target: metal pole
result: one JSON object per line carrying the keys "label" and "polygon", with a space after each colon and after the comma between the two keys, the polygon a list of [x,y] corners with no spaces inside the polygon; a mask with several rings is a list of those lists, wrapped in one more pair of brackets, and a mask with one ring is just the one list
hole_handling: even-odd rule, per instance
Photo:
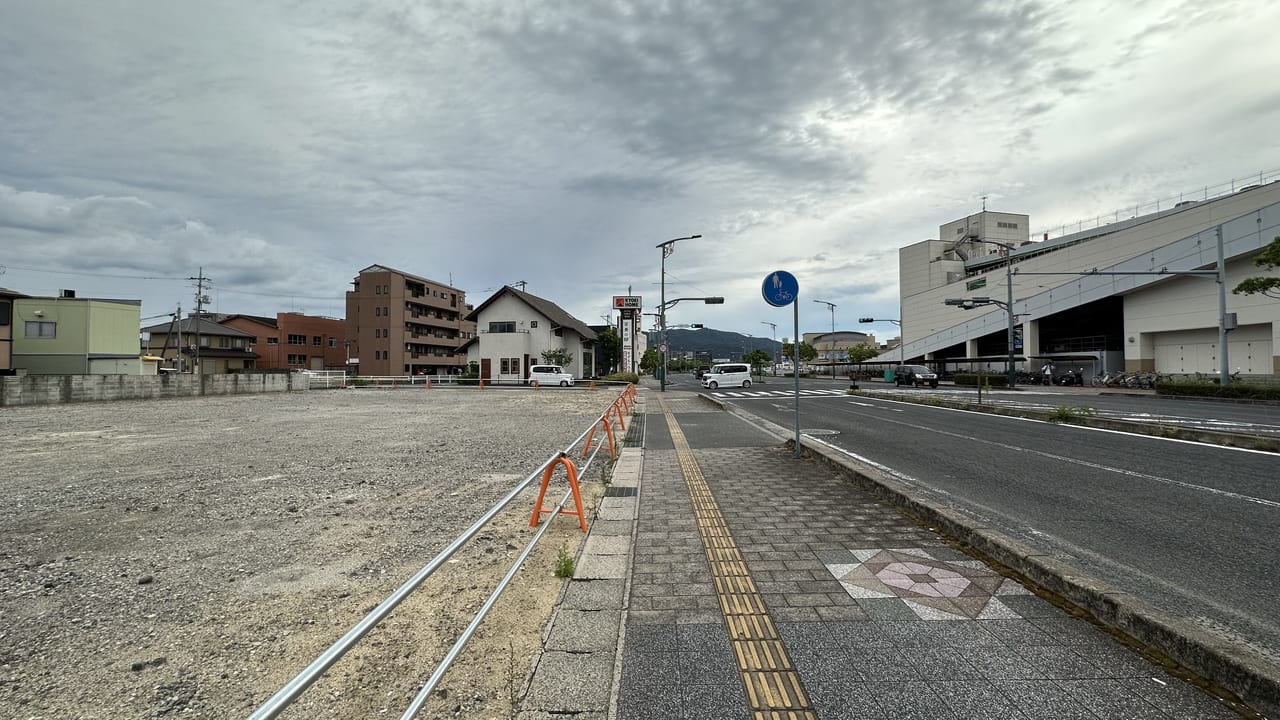
{"label": "metal pole", "polygon": [[799,370],[799,346],[800,342],[798,309],[799,305],[799,297],[793,303],[793,321],[794,325],[793,346],[793,355],[794,405],[794,458],[801,458],[800,431],[800,393]]}
{"label": "metal pole", "polygon": [[834,336],[835,328],[835,324],[834,315],[835,305],[831,303],[830,307],[832,335],[831,342],[832,343],[831,374],[832,379],[835,380],[836,376],[835,364],[836,358],[835,340]]}
{"label": "metal pole", "polygon": [[1225,257],[1222,226],[1218,225],[1215,229],[1217,248],[1217,276],[1219,303],[1219,332],[1220,386],[1227,386],[1230,382],[1227,331]]}
{"label": "metal pole", "polygon": [[661,263],[660,298],[659,314],[661,341],[660,354],[660,367],[661,371],[660,384],[660,391],[665,393],[666,381],[667,333],[665,319],[665,258],[667,254],[667,246],[660,246],[662,255]]}
{"label": "metal pole", "polygon": [[1008,359],[1007,364],[1007,388],[1013,388],[1015,384],[1014,358],[1015,354],[1015,317],[1013,303],[1012,270],[1012,248],[1010,248],[1006,266],[1007,294],[1008,331],[1007,342]]}

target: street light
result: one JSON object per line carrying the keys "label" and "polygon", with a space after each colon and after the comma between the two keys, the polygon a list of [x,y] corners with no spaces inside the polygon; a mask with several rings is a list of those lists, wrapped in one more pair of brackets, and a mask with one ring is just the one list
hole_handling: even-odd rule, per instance
{"label": "street light", "polygon": [[777,369],[778,363],[776,337],[776,323],[765,321],[761,321],[762,324],[770,325],[771,329],[772,346],[770,347],[775,351],[771,354],[773,357],[773,376],[777,376]]}
{"label": "street light", "polygon": [[995,305],[1006,310],[1009,318],[1009,330],[1007,368],[1007,379],[1008,387],[1013,387],[1015,381],[1013,328],[1016,316],[1014,312],[1011,298],[1008,303],[984,296],[969,298],[952,298],[944,300],[944,304],[950,306],[957,306],[967,310],[986,305]]}
{"label": "street light", "polygon": [[834,380],[836,375],[835,370],[834,346],[835,342],[834,334],[835,330],[835,320],[834,313],[837,305],[833,303],[821,300],[814,300],[814,302],[824,304],[829,307],[831,314],[832,339],[831,337],[832,348],[831,369],[832,379]]}
{"label": "street light", "polygon": [[900,353],[900,364],[905,364],[905,335],[901,329],[901,321],[898,319],[877,319],[870,317],[861,317],[857,322],[862,323],[891,322],[899,327],[900,335],[900,341],[899,345]]}
{"label": "street light", "polygon": [[1012,268],[1012,253],[1017,249],[1014,245],[998,241],[981,240],[985,243],[995,245],[1006,250],[1006,285],[1007,295],[1005,307],[1008,316],[1007,339],[1008,351],[1007,368],[1007,387],[1014,387],[1015,380],[1014,358],[1015,354],[1015,316],[1013,306]]}
{"label": "street light", "polygon": [[700,234],[676,238],[666,241],[655,246],[661,249],[661,275],[660,279],[661,287],[660,293],[661,325],[662,344],[660,349],[661,355],[662,376],[660,380],[660,390],[664,393],[667,382],[667,337],[665,319],[665,309],[667,305],[665,297],[665,259],[673,252],[675,243],[684,240],[702,238]]}
{"label": "street light", "polygon": [[662,377],[660,381],[660,388],[665,392],[668,353],[667,340],[667,326],[665,320],[665,311],[682,301],[691,300],[701,301],[705,304],[723,304],[725,299],[721,296],[709,296],[707,297],[688,297],[676,298],[669,301],[663,301],[658,307],[658,314],[662,333],[661,360]]}

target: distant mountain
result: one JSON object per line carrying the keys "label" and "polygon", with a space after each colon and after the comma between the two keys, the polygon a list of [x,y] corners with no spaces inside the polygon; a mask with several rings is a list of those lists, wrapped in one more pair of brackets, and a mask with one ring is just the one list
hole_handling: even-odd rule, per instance
{"label": "distant mountain", "polygon": [[[685,353],[699,353],[698,357],[708,357],[712,359],[739,360],[745,352],[758,349],[780,358],[781,343],[767,337],[749,336],[741,333],[704,328],[702,329],[668,329],[669,357],[676,357]],[[661,332],[647,332],[648,347],[657,348],[661,342]]]}

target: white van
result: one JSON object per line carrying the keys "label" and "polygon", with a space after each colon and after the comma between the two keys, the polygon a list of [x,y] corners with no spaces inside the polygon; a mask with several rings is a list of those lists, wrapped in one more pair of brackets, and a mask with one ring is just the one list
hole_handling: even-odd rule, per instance
{"label": "white van", "polygon": [[744,363],[714,364],[702,377],[702,387],[710,389],[715,389],[722,386],[727,387],[740,387],[745,388],[750,387],[751,383],[750,377],[751,369],[749,365]]}
{"label": "white van", "polygon": [[562,366],[550,365],[532,365],[529,369],[529,375],[525,383],[532,386],[536,381],[539,386],[560,386],[565,387],[574,385],[574,379],[573,375],[563,370]]}

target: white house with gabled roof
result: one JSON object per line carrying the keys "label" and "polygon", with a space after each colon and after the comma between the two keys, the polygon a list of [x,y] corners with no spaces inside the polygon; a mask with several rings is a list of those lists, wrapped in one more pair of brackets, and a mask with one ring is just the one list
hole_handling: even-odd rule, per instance
{"label": "white house with gabled roof", "polygon": [[594,357],[595,332],[553,302],[506,285],[474,309],[465,319],[476,323],[476,336],[458,348],[460,353],[465,351],[468,364],[477,363],[482,378],[489,382],[518,383],[526,379],[531,365],[544,364],[542,352],[563,349],[571,358],[563,367],[577,379],[595,376]]}

